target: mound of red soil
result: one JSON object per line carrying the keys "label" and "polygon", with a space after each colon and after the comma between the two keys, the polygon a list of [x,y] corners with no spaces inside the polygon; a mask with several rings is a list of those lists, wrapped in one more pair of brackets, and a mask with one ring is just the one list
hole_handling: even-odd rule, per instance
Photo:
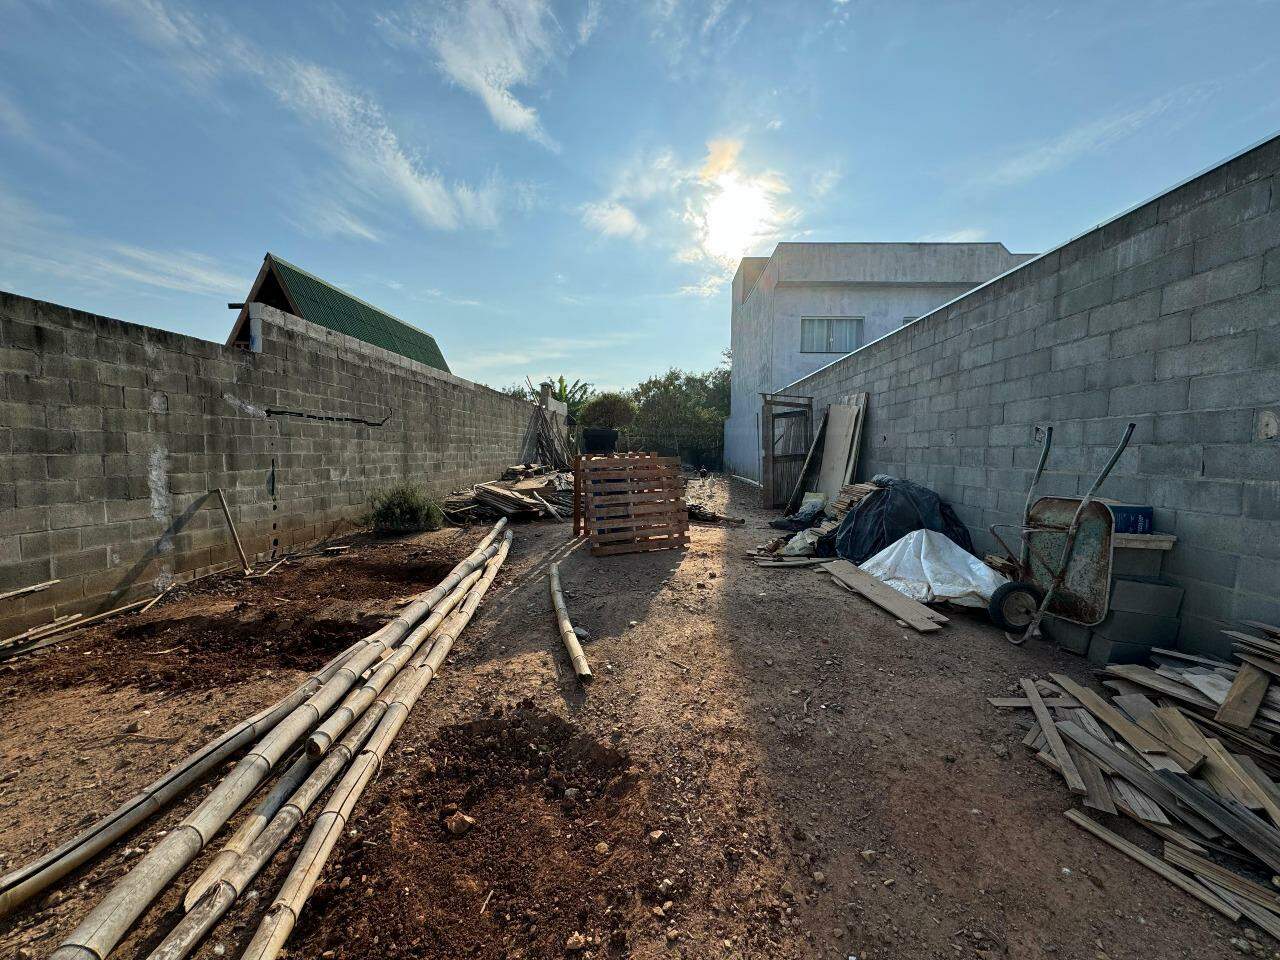
{"label": "mound of red soil", "polygon": [[670,836],[650,837],[649,804],[655,790],[655,779],[633,765],[625,752],[586,737],[573,724],[527,706],[472,723],[443,729],[429,750],[390,761],[405,772],[384,785],[356,819],[355,830],[306,911],[292,948],[298,955],[342,958],[455,957],[559,957],[579,951],[603,955],[625,955],[633,926],[642,920],[652,925],[653,907],[683,894],[661,876]]}

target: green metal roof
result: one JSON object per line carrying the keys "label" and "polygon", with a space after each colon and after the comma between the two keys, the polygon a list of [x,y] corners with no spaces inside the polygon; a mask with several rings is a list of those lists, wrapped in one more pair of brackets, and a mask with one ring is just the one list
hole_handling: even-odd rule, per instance
{"label": "green metal roof", "polygon": [[268,252],[266,257],[276,276],[303,319],[445,372],[450,372],[442,353],[432,336],[361,300]]}

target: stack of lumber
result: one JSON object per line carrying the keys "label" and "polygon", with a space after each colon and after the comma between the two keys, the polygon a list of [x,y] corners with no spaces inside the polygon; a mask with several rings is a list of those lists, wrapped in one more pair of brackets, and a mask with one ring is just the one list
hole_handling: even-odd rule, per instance
{"label": "stack of lumber", "polygon": [[[393,620],[351,646],[275,704],[225,732],[133,798],[44,855],[0,877],[0,917],[28,901],[129,834],[132,829],[214,774],[221,778],[192,811],[168,829],[102,896],[50,956],[58,960],[109,957],[146,911],[201,854],[216,842],[222,847],[183,898],[184,912],[167,909],[158,922],[173,926],[156,946],[162,931],[152,933],[150,960],[180,960],[194,951],[209,932],[252,888],[270,895],[273,887],[254,880],[276,860],[293,862],[242,958],[270,960],[279,955],[364,789],[383,766],[388,749],[490,588],[510,549],[512,535],[503,519],[441,583],[404,606]],[[287,841],[302,828],[311,807],[319,808],[300,846]],[[219,834],[253,800],[234,834],[224,840]],[[227,762],[241,756],[228,773]]]}
{"label": "stack of lumber", "polygon": [[586,456],[579,458],[575,474],[575,533],[582,532],[589,538],[591,553],[598,556],[677,548],[688,544],[689,517],[679,459],[646,453],[629,453],[607,456]]}
{"label": "stack of lumber", "polygon": [[1152,653],[1153,666],[1112,665],[1105,668],[1103,684],[1113,693],[1109,699],[1061,674],[1047,680],[1021,680],[1022,697],[991,699],[994,707],[1030,709],[1025,744],[1043,764],[1061,775],[1072,793],[1097,815],[1128,818],[1151,832],[1158,854],[1129,841],[1080,810],[1067,811],[1068,819],[1231,920],[1247,919],[1280,940],[1280,893],[1272,883],[1280,866],[1280,750],[1271,741],[1280,728],[1280,690],[1270,690],[1272,680],[1280,675],[1280,628],[1251,622],[1252,632],[1225,631],[1233,641],[1238,664],[1159,648]]}
{"label": "stack of lumber", "polygon": [[513,489],[504,488],[495,483],[481,483],[474,486],[472,492],[476,501],[506,516],[513,516],[524,513],[542,514],[544,510],[534,499]]}

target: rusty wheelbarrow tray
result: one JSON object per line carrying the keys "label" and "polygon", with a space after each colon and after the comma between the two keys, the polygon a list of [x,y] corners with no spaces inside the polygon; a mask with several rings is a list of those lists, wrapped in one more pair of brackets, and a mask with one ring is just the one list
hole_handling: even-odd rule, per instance
{"label": "rusty wheelbarrow tray", "polygon": [[1113,550],[1114,518],[1108,505],[1093,498],[1115,465],[1132,436],[1136,424],[1130,422],[1120,442],[1084,497],[1043,497],[1034,501],[1035,489],[1043,473],[1052,443],[1052,427],[1047,428],[1039,462],[1028,493],[1020,533],[1021,548],[1016,556],[996,530],[1015,526],[1010,524],[992,524],[989,532],[1003,546],[1018,570],[1017,578],[995,590],[989,605],[989,613],[1011,642],[1019,645],[1039,634],[1041,621],[1046,614],[1086,626],[1092,626],[1104,619],[1108,612]]}

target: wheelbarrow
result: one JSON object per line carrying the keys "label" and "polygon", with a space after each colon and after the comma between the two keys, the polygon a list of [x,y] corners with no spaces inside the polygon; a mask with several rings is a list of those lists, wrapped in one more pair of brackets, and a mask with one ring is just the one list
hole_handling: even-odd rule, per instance
{"label": "wheelbarrow", "polygon": [[1051,449],[1053,429],[1047,426],[1039,460],[1027,497],[1019,533],[1021,546],[1017,556],[996,530],[1016,525],[995,523],[988,530],[1006,551],[1016,575],[993,593],[987,612],[1012,644],[1019,645],[1038,635],[1045,615],[1090,627],[1105,619],[1109,607],[1114,517],[1108,505],[1093,498],[1128,445],[1137,424],[1129,423],[1118,445],[1084,497],[1034,497]]}

